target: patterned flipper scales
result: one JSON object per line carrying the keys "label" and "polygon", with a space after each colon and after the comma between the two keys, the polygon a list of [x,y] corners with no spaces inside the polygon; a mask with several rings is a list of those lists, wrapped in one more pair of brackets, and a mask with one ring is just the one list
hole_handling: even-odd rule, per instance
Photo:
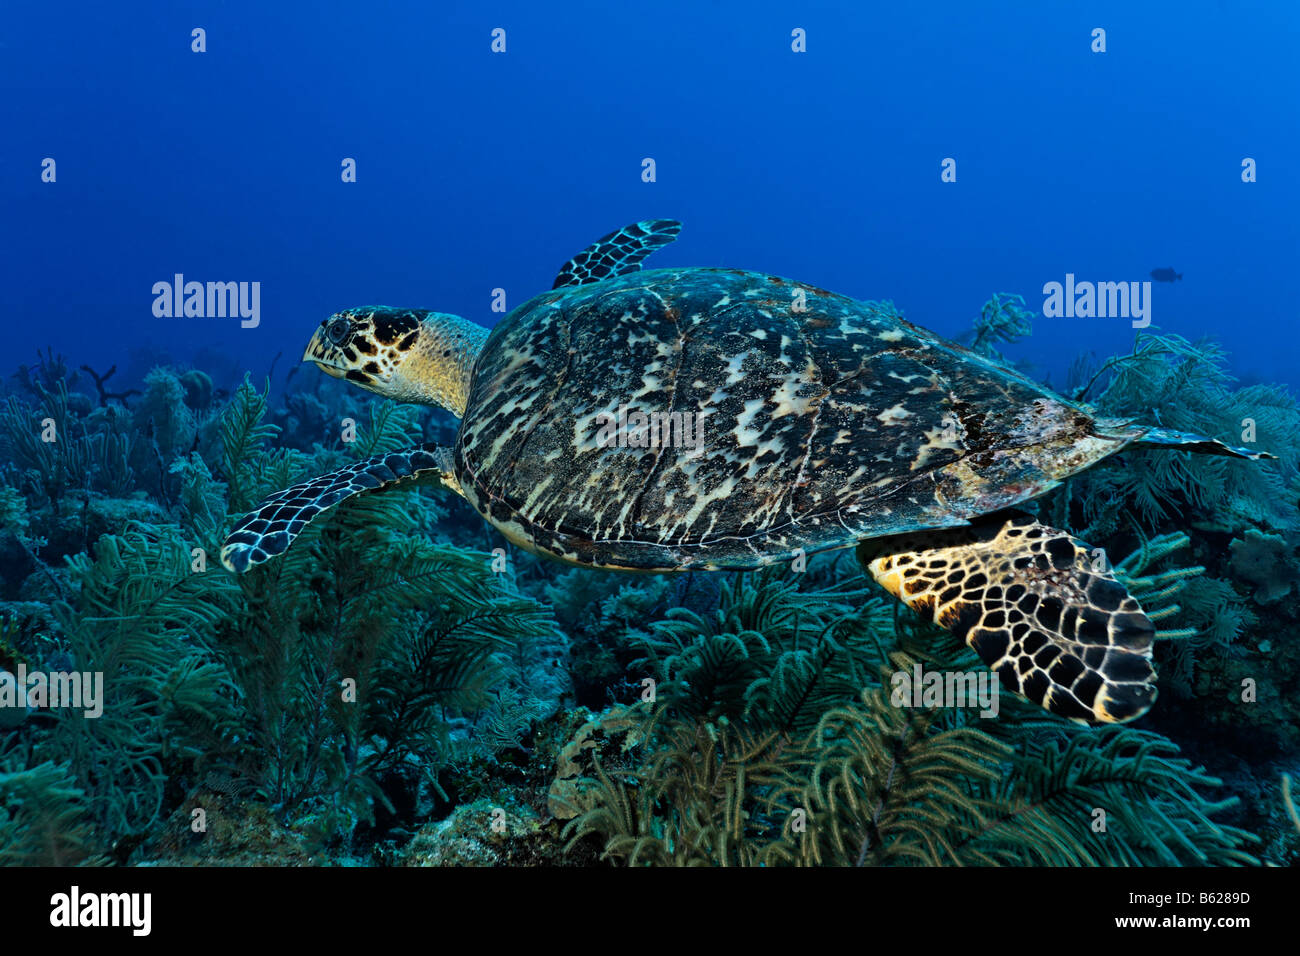
{"label": "patterned flipper scales", "polygon": [[220,553],[220,561],[230,572],[241,573],[284,552],[307,525],[325,510],[354,495],[390,486],[397,482],[436,471],[446,481],[453,482],[446,466],[446,450],[430,443],[417,447],[375,456],[295,485],[268,497],[252,512],[246,515],[229,534]]}
{"label": "patterned flipper scales", "polygon": [[624,227],[603,237],[570,260],[561,269],[552,288],[584,285],[639,270],[641,262],[651,253],[675,240],[681,230],[681,223],[673,220],[645,220]]}
{"label": "patterned flipper scales", "polygon": [[1156,698],[1151,652],[1155,628],[1137,602],[1082,542],[1066,533],[1041,525],[1025,514],[1015,513],[972,527],[863,542],[858,551],[864,565],[880,584],[914,610],[923,611],[973,648],[1007,688],[1058,715],[1082,723],[1124,722],[1146,713]]}

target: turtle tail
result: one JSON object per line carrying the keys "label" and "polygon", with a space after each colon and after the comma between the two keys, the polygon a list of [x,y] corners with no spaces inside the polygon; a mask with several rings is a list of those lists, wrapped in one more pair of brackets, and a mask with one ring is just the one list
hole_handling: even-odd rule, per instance
{"label": "turtle tail", "polygon": [[1004,688],[1063,717],[1083,724],[1129,721],[1145,713],[1156,699],[1155,673],[1150,656],[1155,626],[1107,566],[1103,554],[1065,532],[1050,528],[1019,512],[1001,512],[973,526],[870,540],[859,545],[858,557],[866,570],[888,591],[968,644],[999,677]]}

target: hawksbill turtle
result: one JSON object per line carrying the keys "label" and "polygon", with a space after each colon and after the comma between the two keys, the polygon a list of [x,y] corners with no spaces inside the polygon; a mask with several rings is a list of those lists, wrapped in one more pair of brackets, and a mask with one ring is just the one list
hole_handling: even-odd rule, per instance
{"label": "hawksbill turtle", "polygon": [[856,544],[863,566],[884,588],[970,645],[1011,691],[1079,723],[1125,721],[1144,713],[1155,699],[1151,620],[1089,545],[1014,508],[1125,447],[1159,446],[1245,458],[1267,457],[1205,438],[1095,416],[1025,376],[904,320],[891,304],[860,301],[774,275],[720,268],[641,269],[642,259],[678,236],[679,222],[651,219],[608,234],[564,265],[553,287],[510,312],[491,332],[458,316],[424,310],[366,307],[338,312],[318,326],[303,357],[327,373],[398,401],[441,405],[461,420],[453,447],[425,445],[361,461],[274,494],[233,528],[219,557],[228,569],[240,573],[281,553],[322,512],[351,496],[435,475],[516,545],[575,565],[652,572],[747,569]]}

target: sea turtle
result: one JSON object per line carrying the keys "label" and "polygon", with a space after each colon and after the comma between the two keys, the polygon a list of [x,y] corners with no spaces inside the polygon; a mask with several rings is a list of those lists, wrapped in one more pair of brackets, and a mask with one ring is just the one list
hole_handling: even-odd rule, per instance
{"label": "sea turtle", "polygon": [[441,405],[462,420],[453,447],[426,445],[365,460],[274,494],[233,529],[220,555],[226,568],[240,573],[283,552],[313,518],[352,495],[431,474],[453,489],[515,545],[581,566],[656,572],[752,568],[856,544],[865,569],[888,591],[966,641],[1011,689],[1058,715],[1081,722],[1124,721],[1144,713],[1155,699],[1151,620],[1089,545],[1012,508],[1127,446],[1161,446],[1246,458],[1262,456],[1206,438],[1094,417],[1087,408],[1054,394],[1032,379],[905,321],[891,304],[859,301],[789,279],[735,269],[683,268],[640,271],[641,259],[678,236],[679,222],[650,219],[607,235],[563,266],[553,288],[513,310],[491,332],[452,314],[375,306],[337,312],[318,327],[303,357],[327,373],[399,401]]}

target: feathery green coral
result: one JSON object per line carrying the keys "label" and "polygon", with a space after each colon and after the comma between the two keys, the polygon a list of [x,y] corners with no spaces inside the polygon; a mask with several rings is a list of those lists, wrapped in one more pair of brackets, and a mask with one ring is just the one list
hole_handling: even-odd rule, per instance
{"label": "feathery green coral", "polygon": [[[977,730],[969,712],[956,709],[894,707],[883,687],[891,674],[919,662],[949,670],[977,664],[971,652],[908,612],[900,612],[895,629],[873,600],[854,608],[845,591],[804,592],[772,570],[737,578],[712,618],[677,610],[651,630],[644,662],[658,678],[659,707],[638,733],[640,760],[615,772],[598,761],[591,777],[552,791],[582,802],[565,830],[571,848],[594,839],[607,859],[630,864],[1027,865],[1252,863],[1249,834],[1211,819],[1236,801],[1212,801],[1203,794],[1221,783],[1179,757],[1177,747],[1158,735],[1125,728],[1090,731],[1046,719],[1034,708],[1013,704]],[[1151,570],[1188,543],[1185,535],[1146,542],[1115,569],[1159,620],[1178,615],[1178,595],[1204,569]],[[1187,637],[1187,632],[1172,629],[1165,638]]]}
{"label": "feathery green coral", "polygon": [[1107,383],[1094,403],[1097,414],[1106,418],[1150,422],[1167,428],[1219,438],[1231,444],[1253,444],[1280,457],[1276,464],[1248,462],[1167,450],[1136,450],[1126,453],[1126,466],[1095,468],[1071,480],[1074,498],[1082,503],[1088,530],[1098,539],[1121,527],[1122,511],[1134,508],[1146,531],[1155,530],[1165,519],[1215,516],[1215,522],[1230,529],[1243,521],[1268,521],[1279,527],[1300,524],[1296,499],[1284,493],[1286,483],[1294,478],[1300,465],[1300,446],[1291,440],[1300,428],[1300,408],[1286,390],[1264,384],[1235,389],[1222,348],[1209,339],[1193,343],[1177,335],[1140,332],[1131,354],[1107,361],[1080,392],[1080,398],[1099,382]]}
{"label": "feathery green coral", "polygon": [[[515,592],[506,576],[493,572],[491,556],[437,545],[418,532],[441,513],[431,499],[418,491],[358,498],[341,506],[309,530],[284,559],[237,578],[242,597],[233,620],[221,629],[218,650],[245,702],[244,745],[229,754],[230,768],[285,811],[323,800],[341,827],[350,819],[372,820],[375,805],[389,805],[382,789],[384,775],[403,771],[411,760],[435,775],[451,753],[447,713],[475,714],[500,705],[500,694],[520,690],[530,681],[529,661],[554,634],[553,619],[539,604]],[[290,461],[282,455],[271,465],[257,449],[269,434],[261,423],[264,400],[246,386],[223,433],[224,471],[240,494],[263,483],[269,469]],[[359,430],[354,455],[363,457],[413,442],[411,415],[388,404],[373,409],[368,428]]]}
{"label": "feathery green coral", "polygon": [[54,866],[100,864],[105,861],[95,853],[86,795],[76,785],[67,767],[47,762],[11,770],[16,752],[0,753],[0,866]]}
{"label": "feathery green coral", "polygon": [[95,489],[121,496],[135,486],[135,475],[129,462],[135,440],[118,410],[97,409],[92,422],[73,412],[66,384],[59,381],[53,389],[39,391],[40,405],[34,409],[15,396],[10,396],[0,408],[0,438],[7,453],[20,473],[19,486],[26,485],[37,491],[56,513],[63,509],[70,492]]}
{"label": "feathery green coral", "polygon": [[564,832],[571,848],[586,837],[594,836],[603,842],[602,858],[632,865],[752,865],[780,861],[779,826],[756,812],[755,800],[784,782],[778,734],[755,735],[727,723],[685,722],[667,725],[652,757],[631,783],[611,776],[596,762],[598,785],[591,808],[567,823]]}
{"label": "feathery green coral", "polygon": [[999,360],[1005,359],[995,348],[996,343],[1012,343],[1023,338],[1031,333],[1034,313],[1025,308],[1024,298],[1018,294],[995,293],[982,308],[980,317],[973,323],[973,335],[970,347],[972,351]]}
{"label": "feathery green coral", "polygon": [[822,590],[801,591],[777,569],[766,569],[751,576],[736,576],[730,588],[723,590],[719,609],[707,617],[683,608],[671,608],[667,618],[633,638],[646,655],[632,664],[632,673],[643,671],[657,682],[656,694],[679,714],[706,719],[722,717],[743,718],[751,728],[801,734],[816,722],[825,705],[855,698],[864,678],[879,634],[886,628],[889,612],[879,600],[866,601],[856,612],[851,604],[868,593],[861,585],[845,584]]}
{"label": "feathery green coral", "polygon": [[92,719],[75,709],[56,709],[44,752],[68,764],[89,799],[96,826],[103,836],[141,832],[156,822],[162,810],[166,760],[177,754],[201,755],[207,735],[218,734],[233,721],[231,695],[225,672],[204,645],[205,639],[228,615],[235,590],[232,581],[216,572],[194,573],[191,548],[172,527],[138,527],[121,536],[105,536],[96,544],[93,558],[81,555],[68,562],[76,596],[54,607],[74,668],[103,674],[103,715]]}
{"label": "feathery green coral", "polygon": [[1250,833],[1211,820],[1236,800],[1210,801],[1200,791],[1221,784],[1179,757],[1176,746],[1156,735],[1125,728],[1086,732],[1034,720],[991,734],[963,724],[947,711],[895,709],[880,688],[865,690],[859,705],[828,709],[807,739],[797,743],[774,733],[759,737],[725,722],[671,721],[659,713],[644,734],[649,755],[633,774],[610,775],[599,765],[590,807],[565,825],[571,848],[587,837],[601,841],[605,858],[629,864],[981,865],[1252,864]]}
{"label": "feathery green coral", "polygon": [[[319,835],[348,834],[358,821],[373,821],[376,808],[392,809],[388,789],[417,766],[427,782],[454,753],[449,717],[459,715],[481,725],[482,754],[518,745],[533,723],[553,710],[562,690],[542,664],[564,653],[548,610],[516,590],[509,576],[493,572],[492,556],[433,544],[426,532],[443,513],[432,497],[418,490],[350,502],[316,525],[284,561],[236,579],[211,561],[227,527],[245,507],[272,487],[291,483],[299,471],[412,443],[416,426],[412,412],[376,402],[356,442],[312,455],[268,448],[275,429],[265,423],[268,397],[246,382],[190,453],[190,429],[160,457],[180,505],[181,523],[133,524],[67,561],[68,595],[54,608],[58,633],[48,636],[48,650],[103,678],[103,715],[89,719],[81,710],[54,708],[33,737],[29,766],[58,765],[82,799],[58,801],[59,787],[49,791],[70,834],[86,832],[87,853],[134,847],[169,810],[168,782],[216,773],[263,797],[285,814],[313,813]],[[156,395],[170,396],[175,379],[159,373],[149,380]],[[157,431],[169,427],[154,403],[141,401]]]}

